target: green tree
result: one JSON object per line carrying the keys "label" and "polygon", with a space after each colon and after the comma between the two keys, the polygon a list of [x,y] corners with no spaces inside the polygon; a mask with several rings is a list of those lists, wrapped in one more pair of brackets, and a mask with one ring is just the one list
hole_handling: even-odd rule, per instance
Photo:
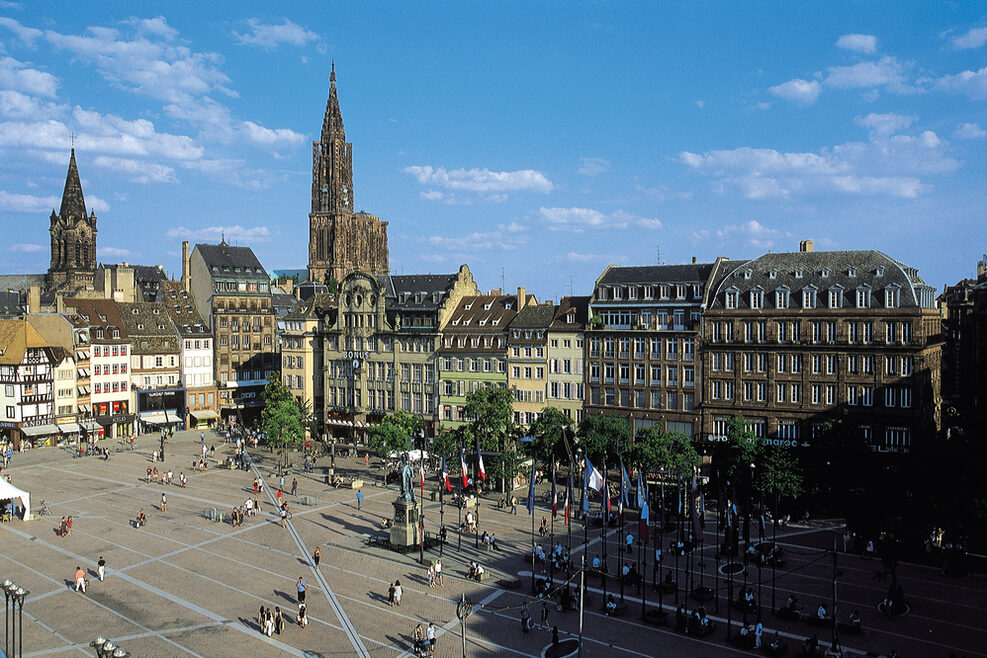
{"label": "green tree", "polygon": [[760,461],[756,463],[754,484],[757,489],[773,498],[777,504],[777,500],[794,498],[802,493],[803,481],[799,461],[791,447],[781,446],[764,446],[760,453]]}
{"label": "green tree", "polygon": [[611,466],[617,463],[619,450],[628,444],[630,435],[627,420],[619,416],[601,414],[585,416],[579,426],[578,437],[578,445],[582,448],[583,452],[594,464],[605,462]]}
{"label": "green tree", "polygon": [[553,461],[557,459],[568,460],[568,454],[565,447],[565,437],[567,432],[571,431],[573,421],[558,409],[553,407],[545,407],[536,421],[531,425],[530,430],[532,441],[526,445],[526,451],[529,456],[545,465],[547,471]]}
{"label": "green tree", "polygon": [[398,454],[412,450],[421,427],[420,418],[399,410],[393,414],[386,416],[378,425],[369,427],[367,434],[369,448],[380,457],[385,457],[395,450]]}
{"label": "green tree", "polygon": [[288,447],[303,440],[305,429],[303,423],[304,414],[301,406],[282,382],[280,372],[272,372],[263,393],[264,407],[261,413],[261,423],[267,443],[279,453],[278,468],[279,472],[286,468],[287,460],[286,455]]}
{"label": "green tree", "polygon": [[513,402],[516,389],[496,388],[482,388],[467,394],[463,413],[471,419],[472,436],[479,441],[480,449],[493,450],[502,450],[504,441],[513,431]]}
{"label": "green tree", "polygon": [[700,457],[689,437],[679,432],[665,432],[657,428],[647,428],[639,431],[632,446],[625,451],[625,458],[628,463],[641,468],[646,472],[653,473],[662,471],[675,478],[690,478],[694,468],[699,463]]}
{"label": "green tree", "polygon": [[447,428],[439,431],[431,440],[430,451],[440,463],[443,456],[445,456],[447,463],[447,468],[449,468],[449,460],[453,460],[453,463],[457,463],[459,447],[463,444],[460,428],[451,429]]}

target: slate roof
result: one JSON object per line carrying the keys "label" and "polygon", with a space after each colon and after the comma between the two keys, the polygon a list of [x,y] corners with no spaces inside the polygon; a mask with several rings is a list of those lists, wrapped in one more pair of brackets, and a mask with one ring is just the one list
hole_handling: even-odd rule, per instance
{"label": "slate roof", "polygon": [[[210,269],[212,276],[226,278],[239,278],[247,280],[269,280],[267,273],[255,255],[249,247],[232,246],[225,243],[221,243],[217,245],[203,244],[196,244],[195,248],[200,254],[206,266]],[[214,267],[220,268],[218,272],[212,271]]]}
{"label": "slate roof", "polygon": [[156,354],[175,353],[179,351],[178,334],[165,304],[154,302],[118,303],[121,320],[132,344],[132,352],[136,354]]}
{"label": "slate roof", "polygon": [[437,310],[442,301],[446,292],[455,282],[458,274],[419,274],[415,275],[380,275],[376,277],[378,281],[385,290],[385,296],[388,310]]}
{"label": "slate roof", "polygon": [[272,308],[275,316],[283,317],[289,314],[300,302],[299,300],[292,295],[283,292],[280,288],[272,289]]}
{"label": "slate roof", "polygon": [[21,293],[17,291],[0,291],[0,317],[17,317],[21,315],[23,311],[21,300]]}
{"label": "slate roof", "polygon": [[677,283],[688,283],[697,282],[705,284],[714,265],[713,263],[694,263],[696,264],[640,266],[623,267],[611,266],[607,268],[598,281],[598,285],[644,284]]}
{"label": "slate roof", "polygon": [[[560,331],[569,331],[578,330],[584,328],[588,322],[588,312],[590,296],[568,296],[561,298],[559,303],[555,308],[555,316],[550,327],[551,330]],[[570,311],[575,311],[575,322],[571,324],[565,321]]]}
{"label": "slate roof", "polygon": [[[75,313],[90,327],[90,339],[97,343],[126,343],[129,339],[126,330],[123,326],[117,302],[113,300],[87,299],[66,298],[65,303],[68,308],[74,309]],[[106,332],[101,338],[96,335],[96,331],[101,329]],[[115,330],[119,331],[119,337],[114,338],[112,332]]]}
{"label": "slate roof", "polygon": [[843,308],[856,308],[855,290],[861,286],[868,286],[872,292],[870,308],[884,308],[883,290],[895,284],[901,288],[899,307],[921,307],[921,293],[934,300],[934,289],[926,284],[916,270],[876,250],[849,250],[845,251],[826,251],[770,253],[748,261],[732,261],[723,268],[713,285],[713,295],[709,303],[710,309],[723,309],[725,293],[730,287],[739,290],[738,309],[749,309],[749,292],[759,287],[764,293],[764,308],[775,308],[775,290],[786,287],[793,296],[787,308],[801,308],[801,299],[794,298],[806,287],[814,287],[819,295],[816,308],[827,308],[828,304],[821,296],[831,288],[840,287],[844,292]]}
{"label": "slate roof", "polygon": [[191,296],[184,288],[180,282],[167,280],[162,283],[163,302],[180,336],[184,338],[199,338],[212,336],[197,309]]}
{"label": "slate roof", "polygon": [[315,309],[321,309],[324,313],[328,313],[333,307],[335,303],[335,296],[328,293],[318,293],[303,301],[295,306],[285,319],[304,320],[318,319],[319,315]]}
{"label": "slate roof", "polygon": [[[451,315],[449,320],[442,329],[445,332],[468,333],[499,333],[504,331],[517,315],[517,295],[479,295],[463,297]],[[532,301],[535,296],[529,295]]]}
{"label": "slate roof", "polygon": [[547,329],[552,322],[555,316],[555,305],[551,302],[547,302],[540,304],[528,304],[517,314],[510,324],[510,328],[538,328]]}
{"label": "slate roof", "polygon": [[0,275],[0,290],[10,290],[26,292],[32,284],[38,284],[41,289],[44,289],[44,274],[10,274],[6,275]]}

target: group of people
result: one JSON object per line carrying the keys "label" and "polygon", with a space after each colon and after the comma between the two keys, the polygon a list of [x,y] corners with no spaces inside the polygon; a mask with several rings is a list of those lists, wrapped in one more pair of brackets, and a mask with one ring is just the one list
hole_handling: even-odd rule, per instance
{"label": "group of people", "polygon": [[72,516],[63,516],[60,521],[59,527],[57,533],[59,536],[63,537],[67,536],[71,534],[72,526]]}
{"label": "group of people", "polygon": [[482,580],[483,575],[485,571],[483,567],[475,561],[471,561],[469,567],[467,571],[467,577],[478,582]]}
{"label": "group of people", "polygon": [[500,550],[496,540],[495,534],[484,531],[481,536],[480,540],[483,545],[489,545],[492,549],[496,550]]}
{"label": "group of people", "polygon": [[441,559],[436,559],[429,564],[426,574],[428,585],[431,588],[437,585],[440,586],[444,586],[444,582],[442,578],[442,566]]}
{"label": "group of people", "polygon": [[[281,608],[276,605],[273,611],[269,608],[261,606],[258,615],[258,625],[262,634],[271,637],[275,634],[280,635],[284,631],[286,624]],[[296,623],[301,627],[307,626],[308,622],[305,603],[299,603],[296,615]]]}
{"label": "group of people", "polygon": [[421,623],[418,623],[413,632],[413,640],[416,652],[419,656],[428,653],[433,653],[436,645],[436,631],[433,623],[429,623],[427,628],[423,628]]}

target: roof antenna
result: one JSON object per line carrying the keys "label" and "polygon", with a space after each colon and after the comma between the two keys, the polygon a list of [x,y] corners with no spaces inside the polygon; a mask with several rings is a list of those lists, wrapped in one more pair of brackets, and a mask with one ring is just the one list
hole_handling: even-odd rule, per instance
{"label": "roof antenna", "polygon": [[660,245],[656,245],[656,255],[657,265],[661,265],[661,258]]}
{"label": "roof antenna", "polygon": [[502,281],[501,294],[503,294],[506,289],[505,269],[502,266],[502,275],[501,277]]}

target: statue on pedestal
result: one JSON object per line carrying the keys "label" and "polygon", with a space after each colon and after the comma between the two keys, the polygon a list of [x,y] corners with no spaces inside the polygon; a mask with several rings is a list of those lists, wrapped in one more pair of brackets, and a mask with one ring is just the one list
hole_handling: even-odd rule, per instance
{"label": "statue on pedestal", "polygon": [[415,497],[413,479],[413,469],[408,453],[403,453],[402,457],[402,461],[400,485],[401,486],[399,499],[414,501]]}

